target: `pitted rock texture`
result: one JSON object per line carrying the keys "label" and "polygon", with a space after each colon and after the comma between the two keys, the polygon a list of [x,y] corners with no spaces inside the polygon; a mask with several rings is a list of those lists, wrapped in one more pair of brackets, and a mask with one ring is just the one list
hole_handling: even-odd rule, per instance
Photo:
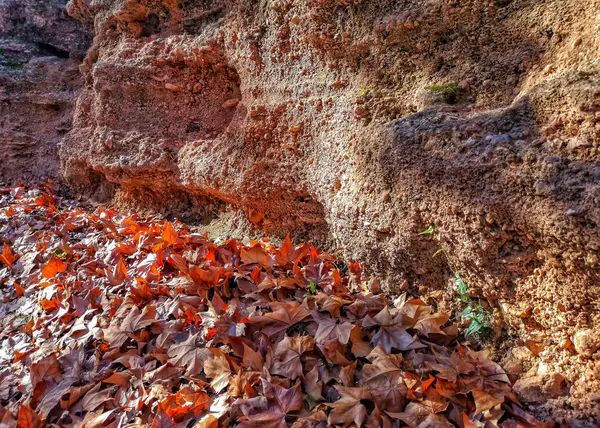
{"label": "pitted rock texture", "polygon": [[[450,282],[457,271],[467,280],[471,294],[487,303],[497,324],[495,340],[513,337],[533,348],[539,358],[573,382],[598,359],[597,353],[582,358],[570,345],[579,330],[600,330],[599,281],[600,231],[600,93],[598,0],[497,1],[487,0],[297,0],[281,1],[71,0],[68,13],[93,28],[94,40],[82,67],[85,84],[78,101],[73,129],[63,140],[60,153],[62,173],[77,191],[127,207],[147,208],[205,223],[229,220],[228,227],[242,233],[281,237],[291,230],[297,239],[314,239],[364,263],[393,294],[408,286],[415,292],[434,296],[452,310],[457,296]],[[418,235],[431,224],[437,226],[434,236]],[[581,410],[592,419],[593,405]]]}
{"label": "pitted rock texture", "polygon": [[91,31],[86,27],[67,15],[64,5],[67,1],[55,0],[42,1],[36,0],[10,0],[0,2],[0,143],[2,150],[3,161],[0,167],[0,183],[13,184],[20,180],[35,182],[50,178],[59,178],[58,143],[70,129],[77,92],[83,82],[77,66],[84,57],[91,40]]}

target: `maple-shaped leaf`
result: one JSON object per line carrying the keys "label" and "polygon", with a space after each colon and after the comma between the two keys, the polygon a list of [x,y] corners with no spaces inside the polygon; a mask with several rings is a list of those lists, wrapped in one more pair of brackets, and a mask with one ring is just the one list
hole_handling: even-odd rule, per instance
{"label": "maple-shaped leaf", "polygon": [[166,221],[168,222],[165,222],[165,226],[162,235],[162,241],[168,245],[173,246],[180,242],[180,240],[179,236],[170,222]]}
{"label": "maple-shaped leaf", "polygon": [[9,267],[13,265],[13,263],[17,260],[18,256],[14,252],[8,244],[4,244],[2,250],[0,254],[0,261],[2,262]]}
{"label": "maple-shaped leaf", "polygon": [[112,285],[117,285],[123,283],[128,277],[128,272],[124,262],[121,257],[116,266],[112,269],[106,267],[105,271],[107,278]]}
{"label": "maple-shaped leaf", "polygon": [[331,364],[345,366],[350,365],[352,362],[346,357],[345,353],[346,349],[346,345],[341,344],[338,340],[331,340],[325,342],[319,343],[317,345],[319,349],[327,361]]}
{"label": "maple-shaped leaf", "polygon": [[31,381],[31,385],[35,387],[40,382],[45,379],[51,379],[55,382],[59,382],[62,378],[62,375],[58,361],[55,354],[53,353],[31,364],[30,371]]}
{"label": "maple-shaped leaf", "polygon": [[513,401],[518,401],[507,384],[491,381],[486,382],[482,382],[481,387],[472,388],[471,392],[475,401],[476,408],[475,410],[476,414],[486,411],[504,403],[506,396],[512,397]]}
{"label": "maple-shaped leaf", "polygon": [[369,416],[365,425],[366,428],[392,428],[392,423],[390,420],[376,405],[374,410]]}
{"label": "maple-shaped leaf", "polygon": [[243,346],[244,351],[243,352],[243,358],[242,365],[247,368],[259,371],[262,371],[264,364],[264,359],[261,353],[254,350],[250,347],[244,343]]}
{"label": "maple-shaped leaf", "polygon": [[380,312],[383,308],[387,306],[383,295],[363,294],[358,294],[353,303],[346,307],[346,310],[356,316],[357,319],[362,319],[369,314],[375,314]]}
{"label": "maple-shaped leaf", "polygon": [[303,353],[314,350],[315,341],[313,338],[306,336],[300,337],[286,337],[280,342],[277,345],[271,369],[272,373],[293,379],[302,376],[303,370],[301,359]]}
{"label": "maple-shaped leaf", "polygon": [[318,368],[315,366],[314,368],[304,375],[303,380],[304,389],[307,395],[311,396],[315,400],[323,400],[322,393],[323,383],[320,379]]}
{"label": "maple-shaped leaf", "polygon": [[370,354],[373,348],[369,342],[364,340],[364,333],[358,325],[354,325],[353,329],[351,331],[350,336],[350,340],[352,344],[351,350],[352,354],[356,357],[364,357]]}
{"label": "maple-shaped leaf", "polygon": [[342,297],[334,295],[326,295],[320,292],[316,299],[321,311],[325,311],[329,312],[332,318],[340,318],[340,311],[343,306],[352,303],[352,301],[343,299]]}
{"label": "maple-shaped leaf", "polygon": [[113,409],[105,412],[91,412],[87,413],[80,425],[86,428],[98,428],[102,427],[111,426],[110,419],[115,413],[117,409]]}
{"label": "maple-shaped leaf", "polygon": [[459,376],[465,374],[472,374],[476,367],[471,363],[462,359],[458,353],[454,352],[448,357],[434,351],[436,362],[426,362],[427,367],[438,372],[437,377],[450,381],[452,383],[456,383]]}
{"label": "maple-shaped leaf", "polygon": [[383,410],[390,411],[401,411],[404,407],[406,394],[408,389],[404,382],[404,372],[402,368],[402,363],[403,359],[401,355],[394,355],[385,353],[382,348],[378,347],[367,357],[373,364],[365,364],[362,369],[362,381],[364,385],[368,387],[378,407]]}
{"label": "maple-shaped leaf", "polygon": [[260,401],[261,407],[255,408],[249,407],[245,407],[243,411],[246,416],[239,419],[237,427],[244,428],[288,428],[285,419],[288,413],[297,412],[303,408],[304,404],[300,382],[298,381],[290,388],[284,388],[281,386],[269,383],[263,377],[262,381],[264,396],[269,400],[265,403]]}
{"label": "maple-shaped leaf", "polygon": [[99,382],[95,387],[91,389],[86,393],[78,404],[83,410],[87,412],[97,410],[100,406],[104,406],[112,400],[112,388],[101,390],[101,383]]}
{"label": "maple-shaped leaf", "polygon": [[168,351],[169,361],[172,365],[185,367],[187,375],[197,375],[201,373],[203,369],[205,361],[213,356],[213,354],[210,350],[203,346],[198,346],[199,339],[198,334],[191,336],[185,341],[171,346]]}
{"label": "maple-shaped leaf", "polygon": [[262,382],[264,395],[269,399],[274,401],[282,412],[282,413],[287,414],[291,412],[298,411],[303,408],[304,404],[303,396],[302,395],[301,383],[298,379],[293,386],[289,388],[285,388],[281,386],[268,382],[263,377]]}
{"label": "maple-shaped leaf", "polygon": [[56,257],[52,256],[48,263],[41,269],[42,276],[49,279],[54,278],[57,274],[66,270],[67,266],[62,260]]}
{"label": "maple-shaped leaf", "polygon": [[331,269],[329,264],[324,262],[322,259],[317,262],[311,263],[302,268],[304,276],[307,281],[311,281],[318,286],[323,289],[329,288],[331,292],[331,286],[334,282],[334,278],[330,274]]}
{"label": "maple-shaped leaf", "polygon": [[142,313],[137,306],[133,306],[125,318],[117,326],[115,321],[112,322],[108,329],[104,329],[104,339],[109,343],[112,348],[118,348],[122,346],[128,338],[136,339],[134,333],[151,325],[157,322],[156,317],[156,307],[149,305],[143,308]]}
{"label": "maple-shaped leaf", "polygon": [[209,266],[206,270],[198,266],[193,266],[189,268],[189,274],[190,276],[196,284],[208,286],[213,286],[217,285],[222,276],[224,272],[224,268],[221,266]]}
{"label": "maple-shaped leaf", "polygon": [[371,340],[376,346],[381,346],[387,353],[391,353],[393,348],[404,351],[426,347],[415,339],[407,332],[405,327],[401,326],[401,321],[399,317],[393,317],[387,306],[374,317],[367,315],[362,322],[363,328],[367,328],[379,326],[378,330]]}
{"label": "maple-shaped leaf", "polygon": [[367,412],[365,407],[360,400],[370,400],[371,396],[370,391],[366,388],[355,388],[336,386],[335,388],[340,395],[340,399],[333,403],[326,404],[333,409],[328,416],[328,421],[329,425],[334,425],[341,424],[345,427],[355,424],[356,427],[361,427],[366,416]]}
{"label": "maple-shaped leaf", "polygon": [[445,416],[433,413],[431,413],[430,409],[417,402],[410,402],[407,406],[404,412],[386,412],[390,417],[401,420],[410,427],[420,427],[418,428],[435,427],[451,428],[455,426],[449,422]]}
{"label": "maple-shaped leaf", "polygon": [[63,379],[58,385],[56,385],[46,392],[36,409],[37,412],[40,416],[43,419],[47,417],[60,401],[63,396],[68,392],[77,379],[73,377]]}
{"label": "maple-shaped leaf", "polygon": [[429,314],[422,317],[418,319],[413,328],[417,329],[424,335],[428,337],[431,334],[445,334],[445,332],[440,328],[449,321],[449,316],[445,313],[438,313],[434,314]]}
{"label": "maple-shaped leaf", "polygon": [[291,428],[320,428],[325,426],[327,422],[327,417],[326,413],[322,410],[316,410],[315,412],[308,416],[300,418],[293,423]]}
{"label": "maple-shaped leaf", "polygon": [[231,376],[231,371],[229,363],[225,357],[221,355],[218,355],[208,359],[204,363],[204,371],[208,379],[211,379],[211,385],[216,393],[219,393],[229,385],[229,380]]}
{"label": "maple-shaped leaf", "polygon": [[315,336],[315,340],[320,343],[333,340],[337,340],[344,345],[347,344],[350,338],[350,333],[354,326],[348,322],[341,322],[340,320],[323,316],[316,312],[313,312],[313,318],[318,326]]}
{"label": "maple-shaped leaf", "polygon": [[297,323],[304,321],[310,316],[309,312],[302,306],[298,304],[291,304],[279,302],[271,302],[271,307],[274,311],[261,316],[254,316],[249,318],[248,322],[261,327],[263,332],[268,336],[272,336],[283,331]]}
{"label": "maple-shaped leaf", "polygon": [[243,264],[248,265],[253,264],[257,264],[266,268],[270,268],[273,264],[273,261],[269,255],[265,251],[259,243],[248,249],[244,248],[241,250],[240,257]]}
{"label": "maple-shaped leaf", "polygon": [[293,265],[298,258],[302,257],[306,253],[308,249],[306,245],[302,245],[301,247],[297,248],[294,247],[291,241],[290,234],[288,233],[279,251],[276,251],[275,256],[275,260],[278,265],[283,266]]}
{"label": "maple-shaped leaf", "polygon": [[211,400],[207,393],[190,385],[182,388],[176,393],[167,395],[158,405],[159,412],[164,412],[168,416],[176,420],[179,420],[190,412],[195,416],[199,416],[209,407]]}

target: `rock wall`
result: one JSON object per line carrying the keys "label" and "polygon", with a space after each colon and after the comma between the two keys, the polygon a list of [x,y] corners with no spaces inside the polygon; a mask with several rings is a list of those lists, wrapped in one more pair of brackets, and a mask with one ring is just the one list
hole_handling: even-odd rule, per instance
{"label": "rock wall", "polygon": [[47,178],[59,178],[58,143],[70,129],[77,92],[82,82],[78,67],[91,41],[91,30],[69,17],[64,8],[66,0],[10,0],[0,2],[0,143],[3,159],[0,169],[0,183],[13,184],[20,179],[29,182],[41,181]]}
{"label": "rock wall", "polygon": [[[73,129],[63,140],[60,153],[62,172],[76,190],[122,206],[148,208],[204,223],[225,222],[229,230],[280,237],[291,230],[297,239],[314,239],[363,262],[392,293],[408,288],[436,298],[443,307],[453,309],[457,295],[449,284],[457,271],[466,279],[472,296],[481,298],[494,314],[499,348],[525,344],[546,367],[565,374],[570,381],[600,377],[595,350],[600,344],[599,222],[600,218],[600,37],[599,0],[255,0],[71,0],[67,11],[94,30],[94,41],[82,66],[84,87],[78,101]],[[585,398],[592,383],[579,382],[570,392]],[[418,234],[433,224],[437,229],[432,236]],[[593,405],[584,404],[579,413],[593,414]]]}

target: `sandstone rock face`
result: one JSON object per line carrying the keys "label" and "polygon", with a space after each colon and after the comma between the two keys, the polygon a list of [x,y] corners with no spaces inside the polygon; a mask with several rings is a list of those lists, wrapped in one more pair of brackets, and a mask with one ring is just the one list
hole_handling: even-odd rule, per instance
{"label": "sandstone rock face", "polygon": [[64,8],[66,1],[56,0],[9,0],[0,2],[0,143],[3,161],[0,167],[0,182],[12,184],[21,179],[31,182],[58,177],[59,166],[57,145],[70,128],[77,91],[82,82],[78,67],[91,41],[90,31],[81,24],[68,16]]}
{"label": "sandstone rock face", "polygon": [[600,332],[587,329],[578,331],[574,336],[573,341],[576,352],[583,356],[587,357],[591,357],[600,347]]}
{"label": "sandstone rock face", "polygon": [[[73,129],[63,140],[60,151],[62,172],[75,189],[105,200],[205,222],[229,219],[229,227],[240,232],[281,237],[291,230],[297,239],[314,239],[363,262],[394,293],[406,279],[414,292],[427,293],[436,290],[447,308],[457,299],[448,281],[458,271],[466,279],[472,295],[488,301],[507,335],[525,333],[541,337],[536,354],[554,361],[574,361],[577,357],[559,344],[582,328],[600,328],[598,267],[600,252],[600,74],[595,59],[600,55],[599,0],[500,1],[406,0],[184,0],[71,0],[68,13],[94,30],[93,44],[82,67],[85,84],[78,101]],[[438,226],[433,236],[418,235],[431,224]],[[432,257],[442,247],[443,255]]]}

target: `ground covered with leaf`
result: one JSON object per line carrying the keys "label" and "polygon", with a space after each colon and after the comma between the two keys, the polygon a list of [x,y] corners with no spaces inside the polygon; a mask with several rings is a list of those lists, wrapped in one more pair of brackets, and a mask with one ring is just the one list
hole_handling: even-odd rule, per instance
{"label": "ground covered with leaf", "polygon": [[0,425],[4,427],[202,427],[235,426],[242,428],[351,426],[384,427],[518,427],[542,425],[521,409],[503,369],[484,355],[458,343],[459,332],[446,313],[436,313],[421,300],[401,296],[392,301],[370,287],[357,262],[346,263],[307,244],[294,246],[288,237],[279,249],[266,241],[244,243],[234,240],[217,243],[177,222],[121,214],[108,209],[87,210],[53,195],[51,183],[42,189],[0,189]]}

